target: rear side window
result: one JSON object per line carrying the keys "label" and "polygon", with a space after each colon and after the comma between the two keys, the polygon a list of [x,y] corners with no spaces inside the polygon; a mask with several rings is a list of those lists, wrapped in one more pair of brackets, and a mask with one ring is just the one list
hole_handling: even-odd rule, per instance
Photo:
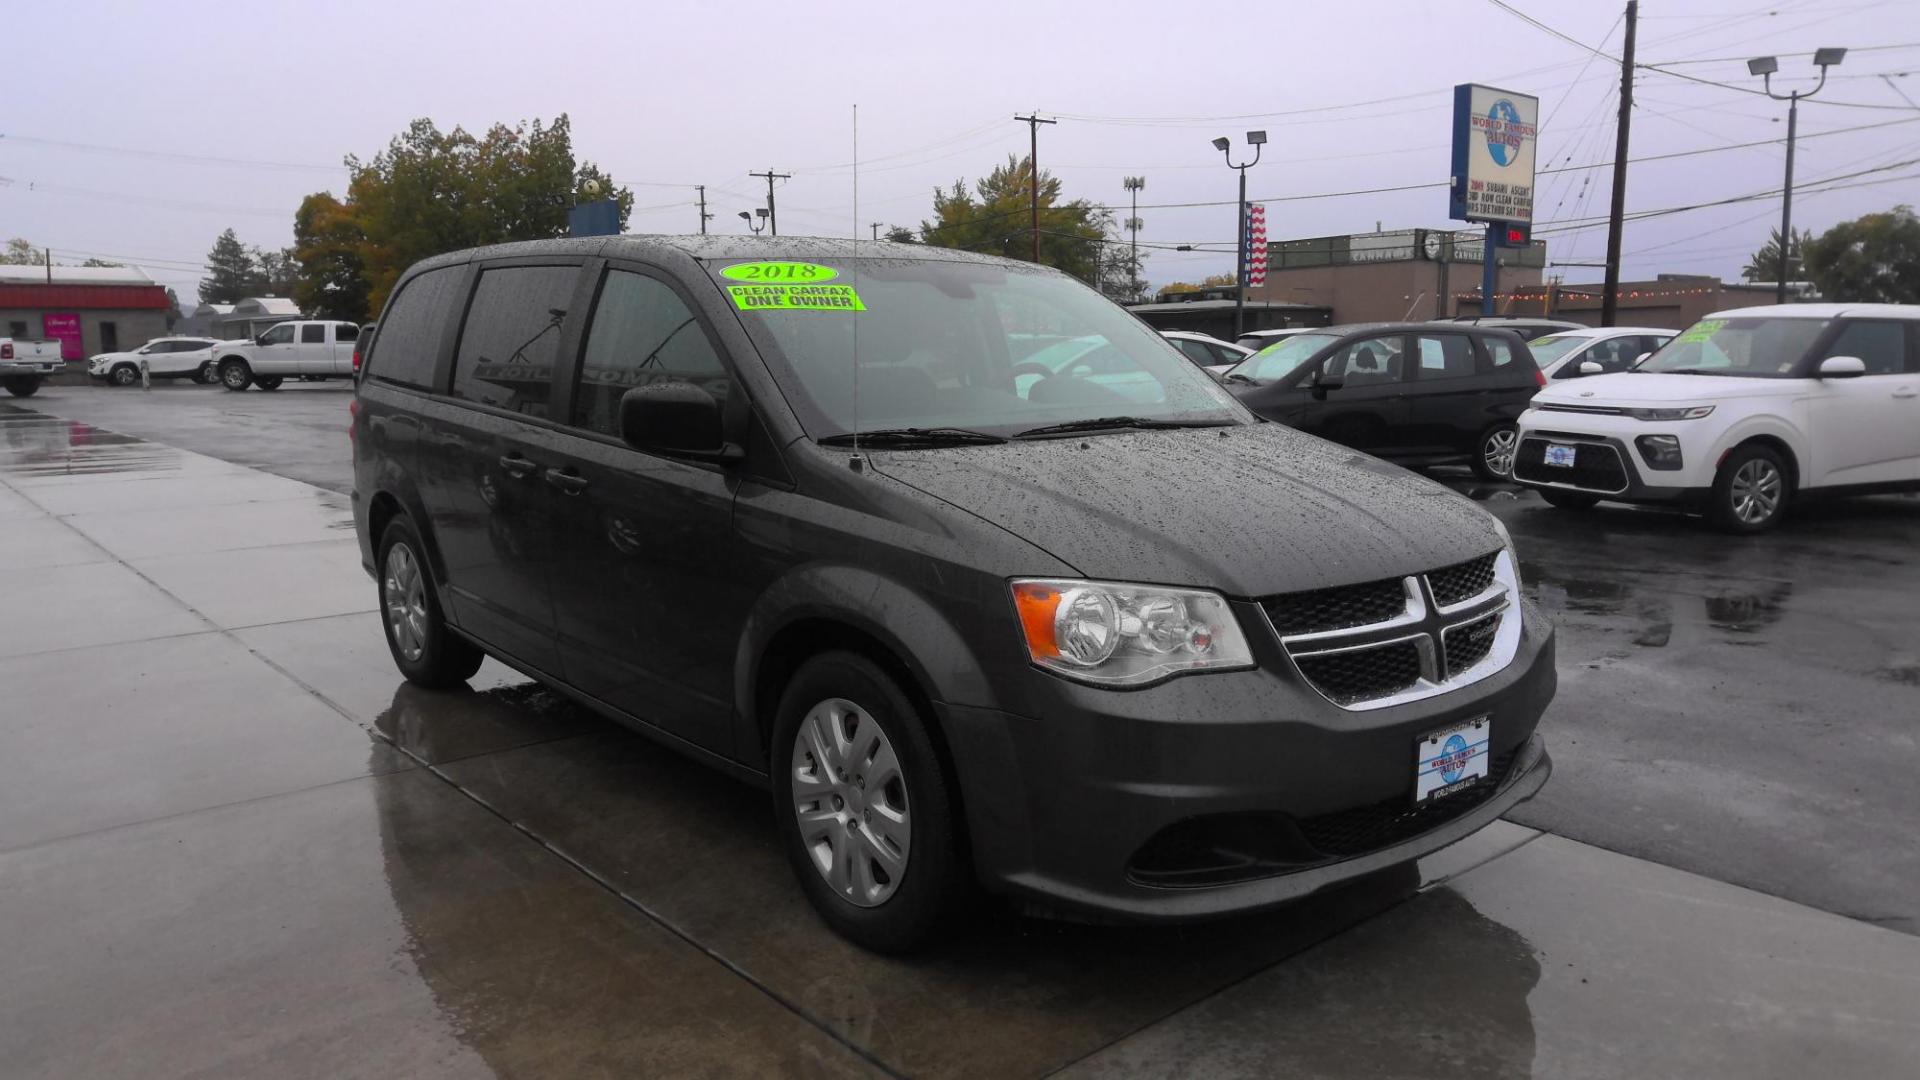
{"label": "rear side window", "polygon": [[590,328],[573,405],[571,425],[618,437],[620,400],[631,388],[656,382],[685,381],[701,387],[723,402],[730,389],[724,365],[690,309],[664,282],[641,274],[612,269],[607,273]]}
{"label": "rear side window", "polygon": [[1467,377],[1475,374],[1475,364],[1470,341],[1465,335],[1447,334],[1443,335],[1420,335],[1417,340],[1420,379]]}
{"label": "rear side window", "polygon": [[335,341],[343,343],[356,341],[359,335],[359,328],[356,324],[343,323],[335,325]]}
{"label": "rear side window", "polygon": [[466,270],[465,266],[449,266],[426,272],[408,281],[397,296],[387,305],[375,354],[363,358],[367,376],[383,381],[425,390],[431,388],[434,369],[448,313],[457,296]]}
{"label": "rear side window", "polygon": [[537,417],[547,417],[554,369],[578,272],[574,265],[489,268],[481,273],[460,338],[454,368],[451,394],[456,398]]}
{"label": "rear side window", "polygon": [[1864,362],[1867,375],[1899,374],[1906,371],[1906,352],[1904,327],[1901,323],[1892,321],[1850,321],[1826,350],[1825,357],[1844,356],[1857,357]]}
{"label": "rear side window", "polygon": [[325,340],[325,324],[304,324],[300,329],[300,342],[304,344],[323,344]]}

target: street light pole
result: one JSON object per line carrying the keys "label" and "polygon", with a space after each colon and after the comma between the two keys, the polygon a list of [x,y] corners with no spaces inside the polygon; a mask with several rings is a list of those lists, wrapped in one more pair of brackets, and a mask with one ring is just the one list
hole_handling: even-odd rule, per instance
{"label": "street light pole", "polygon": [[1754,58],[1748,61],[1749,73],[1763,77],[1763,87],[1770,98],[1789,101],[1789,109],[1783,192],[1779,279],[1776,286],[1776,304],[1786,304],[1793,243],[1791,218],[1797,124],[1797,103],[1803,98],[1811,98],[1824,87],[1830,66],[1841,64],[1847,49],[1830,47],[1815,50],[1814,61],[1819,69],[1819,81],[1813,89],[1804,92],[1795,90],[1784,96],[1771,90],[1771,75],[1778,71],[1778,59],[1771,56]]}
{"label": "street light pole", "polygon": [[1244,333],[1244,311],[1246,296],[1247,218],[1246,171],[1258,163],[1266,137],[1265,131],[1249,131],[1246,135],[1247,141],[1254,149],[1254,158],[1242,164],[1235,164],[1232,160],[1230,140],[1224,136],[1212,140],[1214,146],[1222,152],[1229,166],[1239,171],[1237,259],[1236,281],[1235,334],[1236,339]]}

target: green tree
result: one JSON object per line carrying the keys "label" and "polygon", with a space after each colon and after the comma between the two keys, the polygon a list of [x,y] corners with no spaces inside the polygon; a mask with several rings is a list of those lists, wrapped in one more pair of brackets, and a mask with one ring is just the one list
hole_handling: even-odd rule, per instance
{"label": "green tree", "polygon": [[1830,301],[1850,303],[1878,302],[1908,304],[1920,303],[1920,219],[1909,205],[1898,205],[1889,211],[1867,215],[1840,224],[1804,244],[1807,275],[1821,294]]}
{"label": "green tree", "polygon": [[[1748,281],[1779,281],[1781,265],[1780,260],[1781,232],[1776,228],[1771,231],[1768,242],[1750,257],[1742,272],[1742,277]],[[1789,254],[1787,281],[1802,280],[1804,246],[1813,237],[1809,231],[1796,230]]]}
{"label": "green tree", "polygon": [[918,235],[908,228],[896,225],[888,227],[886,237],[888,241],[899,243],[920,243]]}
{"label": "green tree", "polygon": [[292,294],[301,309],[325,317],[365,323],[370,317],[370,285],[366,277],[363,253],[367,238],[356,215],[330,193],[322,192],[307,196],[296,213],[294,231],[296,242],[293,254],[299,270]]}
{"label": "green tree", "polygon": [[123,264],[94,257],[89,257],[81,264],[83,267],[100,268],[115,268],[123,266]]}
{"label": "green tree", "polygon": [[0,255],[0,264],[9,265],[38,265],[43,263],[45,257],[43,252],[26,239],[15,236],[6,242],[4,253]]}
{"label": "green tree", "polygon": [[227,228],[217,238],[207,257],[208,276],[199,283],[198,295],[201,303],[234,303],[254,292],[258,274],[253,257],[238,238],[233,229]]}
{"label": "green tree", "polygon": [[254,277],[250,289],[250,294],[283,297],[292,297],[296,291],[298,271],[295,248],[286,248],[275,251],[270,251],[255,247],[249,251],[254,264]]}
{"label": "green tree", "polygon": [[[458,127],[443,133],[428,118],[416,120],[371,161],[345,159],[352,174],[342,208],[360,232],[361,272],[367,283],[367,311],[379,311],[398,276],[415,261],[448,251],[488,244],[564,236],[570,209],[591,183],[618,203],[623,229],[634,197],[594,164],[576,161],[571,142],[570,121],[564,113],[549,124],[536,120],[511,126],[495,125],[479,138]],[[337,261],[320,260],[311,269],[302,261],[301,275],[308,293],[322,289],[341,272]]]}
{"label": "green tree", "polygon": [[[921,239],[931,245],[975,251],[1029,261],[1033,260],[1030,198],[1034,189],[1031,159],[1012,157],[969,188],[964,179],[956,181],[950,190],[934,192],[934,219],[921,223]],[[1095,277],[1096,244],[1089,242],[1106,237],[1113,227],[1113,214],[1080,199],[1062,203],[1060,180],[1042,171],[1038,178],[1040,262],[1090,282]]]}
{"label": "green tree", "polygon": [[1235,274],[1217,274],[1206,277],[1198,284],[1179,281],[1171,283],[1159,290],[1162,295],[1202,291],[1209,288],[1230,286],[1236,283]]}

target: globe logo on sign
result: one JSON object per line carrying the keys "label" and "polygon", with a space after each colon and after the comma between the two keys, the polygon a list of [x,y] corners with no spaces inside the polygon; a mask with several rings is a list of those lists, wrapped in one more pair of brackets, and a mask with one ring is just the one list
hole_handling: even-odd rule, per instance
{"label": "globe logo on sign", "polygon": [[1517,131],[1521,122],[1517,109],[1510,99],[1501,98],[1490,107],[1487,118],[1486,139],[1490,155],[1495,163],[1503,167],[1511,164],[1518,155],[1519,138],[1509,133]]}
{"label": "globe logo on sign", "polygon": [[1449,737],[1443,747],[1440,762],[1441,776],[1443,783],[1451,785],[1460,779],[1470,759],[1467,742],[1461,734],[1455,733]]}

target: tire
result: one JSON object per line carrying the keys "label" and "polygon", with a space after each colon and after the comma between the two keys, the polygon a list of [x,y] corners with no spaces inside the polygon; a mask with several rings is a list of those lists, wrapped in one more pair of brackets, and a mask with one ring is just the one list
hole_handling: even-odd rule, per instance
{"label": "tire", "polygon": [[14,376],[0,381],[11,396],[23,398],[32,397],[40,387],[40,378],[36,376]]}
{"label": "tire", "polygon": [[826,923],[840,935],[869,950],[886,954],[904,953],[933,942],[952,926],[976,890],[947,774],[918,709],[892,676],[865,655],[835,650],[810,658],[792,675],[778,705],[770,757],[777,828],[803,892]]}
{"label": "tire", "polygon": [[207,361],[198,368],[192,377],[194,381],[202,385],[214,385],[220,381],[218,370],[213,361]]}
{"label": "tire", "polygon": [[396,517],[383,531],[378,552],[376,582],[383,630],[396,666],[408,681],[429,688],[442,689],[462,684],[476,672],[485,656],[477,647],[452,632],[444,618],[417,533],[404,517]]}
{"label": "tire", "polygon": [[1600,501],[1600,497],[1583,493],[1554,489],[1536,489],[1546,503],[1556,508],[1568,510],[1584,510],[1591,509]]}
{"label": "tire", "polygon": [[253,382],[265,391],[273,391],[279,389],[283,382],[283,376],[255,376]]}
{"label": "tire", "polygon": [[111,369],[108,376],[109,385],[116,387],[130,387],[139,381],[139,370],[131,364],[120,364]]}
{"label": "tire", "polygon": [[222,384],[227,390],[237,392],[245,391],[254,381],[248,364],[244,361],[235,359],[222,362],[219,367],[219,375]]}
{"label": "tire", "polygon": [[1715,478],[1709,499],[1708,519],[1717,529],[1734,534],[1757,534],[1774,528],[1785,518],[1792,495],[1790,471],[1780,453],[1764,445],[1750,444],[1736,449],[1725,461]]}
{"label": "tire", "polygon": [[1472,464],[1474,471],[1482,480],[1491,481],[1510,480],[1517,448],[1517,424],[1502,424],[1491,428],[1482,434],[1477,444]]}

